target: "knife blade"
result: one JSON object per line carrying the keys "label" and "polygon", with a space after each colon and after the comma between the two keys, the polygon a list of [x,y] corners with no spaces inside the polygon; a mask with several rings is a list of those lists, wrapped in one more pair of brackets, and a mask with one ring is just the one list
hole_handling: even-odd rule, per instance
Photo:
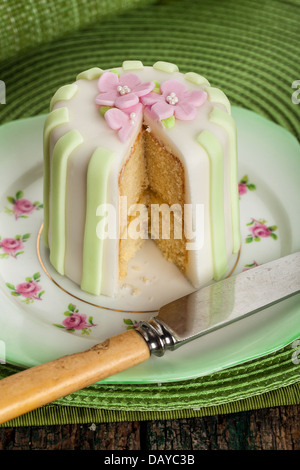
{"label": "knife blade", "polygon": [[300,289],[300,251],[289,255],[243,272],[203,288],[163,306],[159,311],[158,315],[146,322],[140,322],[138,330],[147,342],[150,348],[151,353],[161,357],[166,350],[173,350],[195,339],[242,319],[298,293]]}
{"label": "knife blade", "polygon": [[0,423],[3,423],[60,398],[148,360],[153,355],[162,356],[166,350],[173,350],[187,343],[256,313],[300,292],[300,251],[282,258],[241,273],[210,285],[166,305],[159,310],[158,315],[146,322],[141,320],[137,329],[125,331],[102,342],[85,351],[71,354],[25,370],[0,380]]}

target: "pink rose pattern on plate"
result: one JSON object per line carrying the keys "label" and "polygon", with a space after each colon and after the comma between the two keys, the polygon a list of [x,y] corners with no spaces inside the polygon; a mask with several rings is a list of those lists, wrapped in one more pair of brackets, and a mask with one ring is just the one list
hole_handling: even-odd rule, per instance
{"label": "pink rose pattern on plate", "polygon": [[126,329],[128,330],[132,329],[136,329],[138,326],[139,322],[135,320],[127,319],[123,319],[123,323],[126,325]]}
{"label": "pink rose pattern on plate", "polygon": [[254,267],[260,266],[259,265],[254,259],[253,263],[248,264],[244,265],[243,271],[246,271]]}
{"label": "pink rose pattern on plate", "polygon": [[273,238],[271,239],[276,240],[278,239],[278,235],[274,233],[277,229],[277,225],[267,226],[266,224],[267,222],[263,219],[255,220],[257,219],[252,218],[250,222],[247,225],[249,228],[250,233],[247,235],[246,240],[245,238],[246,243],[250,243],[254,241],[259,242],[257,241],[261,241],[262,238]]}
{"label": "pink rose pattern on plate", "polygon": [[[245,239],[246,245],[253,242],[258,242],[264,239],[270,238],[274,240],[278,240],[278,235],[275,233],[278,227],[275,225],[268,225],[266,220],[260,219],[251,218],[250,222],[246,224],[249,228],[249,232]],[[257,189],[256,184],[250,183],[248,175],[244,175],[238,183],[238,192],[240,200],[248,191],[254,191]],[[255,260],[251,263],[244,265],[243,272],[254,267],[259,266],[259,265]]]}
{"label": "pink rose pattern on plate", "polygon": [[27,233],[23,235],[17,235],[13,238],[4,238],[0,237],[0,248],[3,252],[4,253],[0,253],[0,259],[8,258],[13,257],[11,258],[17,259],[18,256],[24,253],[24,243],[29,239],[30,235],[31,234]]}
{"label": "pink rose pattern on plate", "polygon": [[[6,282],[6,286],[10,289],[12,295],[20,298],[21,301],[27,304],[30,304],[37,300],[42,300],[42,296],[45,292],[40,285],[40,272],[35,272],[32,277],[26,277],[24,282],[19,283],[15,285],[10,282]],[[13,215],[17,222],[20,218],[26,218],[35,211],[43,208],[43,204],[37,201],[32,202],[22,196],[25,194],[20,190],[16,192],[15,197],[7,196],[7,201],[12,204],[12,208],[5,207],[4,212],[10,215]],[[19,256],[24,253],[24,245],[32,235],[29,232],[22,235],[16,235],[13,237],[0,237],[0,259],[6,259],[11,258],[18,259]]]}
{"label": "pink rose pattern on plate", "polygon": [[82,335],[89,335],[91,332],[91,328],[97,326],[93,321],[93,317],[91,315],[87,320],[87,315],[79,313],[79,311],[76,306],[70,303],[68,306],[68,310],[65,311],[64,314],[66,317],[61,324],[54,324],[54,326],[65,330],[70,333],[73,333],[77,331],[80,331]]}
{"label": "pink rose pattern on plate", "polygon": [[7,197],[8,203],[12,204],[12,208],[5,207],[6,214],[13,215],[17,221],[20,218],[26,218],[35,211],[43,208],[43,204],[38,201],[32,202],[22,196],[24,196],[23,191],[18,190],[14,197],[10,196]]}
{"label": "pink rose pattern on plate", "polygon": [[249,183],[249,180],[248,175],[246,175],[239,181],[238,185],[238,189],[239,195],[240,197],[248,192],[249,189],[249,191],[253,191],[256,189],[256,185],[252,183]]}
{"label": "pink rose pattern on plate", "polygon": [[40,281],[40,273],[36,273],[31,277],[27,277],[24,282],[17,284],[16,286],[10,283],[6,283],[6,285],[11,291],[11,295],[18,297],[23,297],[22,302],[28,304],[32,303],[36,300],[42,300],[42,296],[45,292],[39,283]]}

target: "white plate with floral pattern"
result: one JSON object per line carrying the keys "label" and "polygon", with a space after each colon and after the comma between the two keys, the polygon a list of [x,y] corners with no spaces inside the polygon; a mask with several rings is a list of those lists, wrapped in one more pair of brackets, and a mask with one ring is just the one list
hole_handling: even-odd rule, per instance
{"label": "white plate with floral pattern", "polygon": [[[191,286],[173,265],[165,261],[153,243],[149,241],[130,264],[129,274],[116,298],[98,297],[85,294],[74,284],[58,275],[49,263],[47,251],[43,245],[40,237],[43,221],[43,178],[42,133],[45,115],[4,124],[0,129],[0,302],[0,361],[30,367],[67,354],[82,351],[128,328],[135,328],[139,320],[150,318],[164,304],[192,291]],[[233,107],[233,115],[237,122],[239,154],[239,184],[242,244],[240,254],[232,257],[227,275],[231,275],[299,250],[300,244],[299,196],[300,148],[296,139],[284,129],[250,111]],[[106,379],[107,383],[153,383],[191,379],[233,366],[270,353],[288,344],[300,336],[300,298],[299,295],[191,343],[173,352],[167,352],[162,358],[152,357],[145,363]]]}

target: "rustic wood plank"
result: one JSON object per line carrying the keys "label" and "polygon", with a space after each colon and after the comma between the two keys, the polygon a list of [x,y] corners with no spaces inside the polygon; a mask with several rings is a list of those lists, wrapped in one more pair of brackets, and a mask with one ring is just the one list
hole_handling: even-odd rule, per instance
{"label": "rustic wood plank", "polygon": [[0,450],[149,450],[238,450],[300,450],[300,406],[285,406],[267,409],[198,418],[158,421],[90,424],[84,424],[6,428],[0,428]]}
{"label": "rustic wood plank", "polygon": [[46,426],[21,427],[13,428],[0,428],[0,450],[52,450],[56,451],[63,450],[139,450],[140,444],[139,423],[135,422],[129,422],[127,423],[81,424]]}
{"label": "rustic wood plank", "polygon": [[300,450],[300,408],[296,406],[288,406],[260,410],[208,417],[175,420],[148,422],[146,432],[147,438],[146,449],[151,450]]}

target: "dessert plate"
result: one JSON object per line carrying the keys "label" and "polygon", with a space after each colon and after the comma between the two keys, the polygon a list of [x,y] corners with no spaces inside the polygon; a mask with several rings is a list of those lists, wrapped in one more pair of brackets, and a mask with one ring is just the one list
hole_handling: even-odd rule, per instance
{"label": "dessert plate", "polygon": [[[41,240],[43,225],[43,177],[42,132],[45,115],[4,124],[0,129],[0,313],[0,361],[25,367],[30,367],[72,353],[84,350],[128,328],[135,328],[139,320],[148,319],[156,313],[160,306],[192,291],[191,286],[173,265],[164,260],[154,243],[149,240],[130,264],[128,276],[120,286],[118,294],[113,298],[85,294],[76,285],[57,274],[49,262],[48,253]],[[232,112],[237,123],[239,156],[239,184],[242,245],[239,255],[232,256],[227,274],[229,276],[296,251],[300,250],[299,194],[300,148],[296,139],[284,129],[251,111],[233,107]],[[167,352],[163,358],[152,357],[145,363],[106,379],[105,383],[157,383],[191,379],[233,366],[270,353],[288,344],[300,336],[300,295],[290,299],[191,343],[173,352]]]}

